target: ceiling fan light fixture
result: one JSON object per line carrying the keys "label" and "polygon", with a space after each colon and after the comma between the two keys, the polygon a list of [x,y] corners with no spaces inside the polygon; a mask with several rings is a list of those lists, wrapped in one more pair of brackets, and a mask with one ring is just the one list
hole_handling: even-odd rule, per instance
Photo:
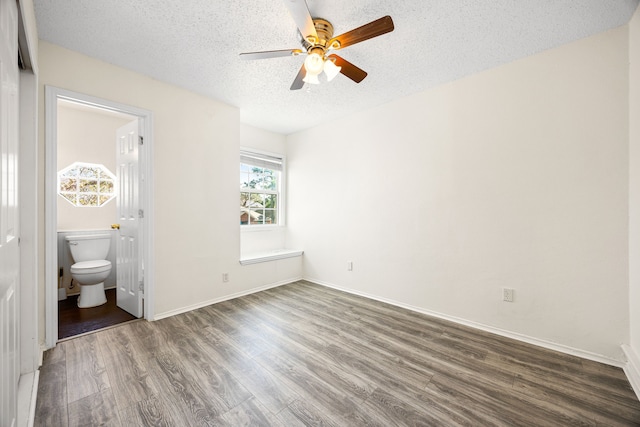
{"label": "ceiling fan light fixture", "polygon": [[323,58],[320,54],[313,52],[315,53],[310,53],[307,57],[304,62],[305,67],[308,77],[310,74],[316,76],[320,74],[323,70],[324,66],[324,62]]}
{"label": "ceiling fan light fixture", "polygon": [[326,59],[328,60],[325,60],[323,69],[327,77],[327,81],[331,81],[332,80],[340,73],[341,67],[335,65],[335,63],[330,59]]}
{"label": "ceiling fan light fixture", "polygon": [[320,84],[320,82],[317,74],[313,74],[307,73],[305,77],[303,78],[303,82],[310,84]]}
{"label": "ceiling fan light fixture", "polygon": [[[356,44],[395,30],[392,18],[388,15],[334,37],[334,27],[328,20],[321,18],[312,18],[306,0],[283,0],[298,28],[301,43],[307,55],[290,88],[292,90],[298,90],[304,87],[305,83],[316,84],[320,83],[318,76],[324,72],[328,81],[332,81],[339,72],[356,83],[360,83],[367,75],[366,72],[335,54],[328,54],[328,52]],[[305,53],[300,49],[282,49],[269,51],[240,53],[242,59],[260,59],[299,55]]]}

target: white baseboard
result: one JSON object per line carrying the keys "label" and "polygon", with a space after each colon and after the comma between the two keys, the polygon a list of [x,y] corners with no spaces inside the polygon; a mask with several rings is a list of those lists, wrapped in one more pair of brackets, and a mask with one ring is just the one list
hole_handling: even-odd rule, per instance
{"label": "white baseboard", "polygon": [[623,369],[637,397],[640,399],[640,359],[637,354],[631,346],[624,344],[623,343],[622,348],[624,353],[627,359],[627,362]]}
{"label": "white baseboard", "polygon": [[414,306],[393,300],[362,292],[352,290],[314,279],[306,278],[304,280],[320,285],[385,303],[410,310],[419,313],[450,321],[484,331],[552,350],[579,357],[589,360],[621,368],[625,366],[623,361],[552,342],[486,325],[479,323]]}
{"label": "white baseboard", "polygon": [[[203,307],[287,284],[300,280],[305,280],[320,285],[385,303],[413,311],[467,326],[480,330],[520,341],[559,352],[624,369],[625,371],[634,370],[637,378],[635,385],[629,373],[626,373],[637,394],[640,389],[640,361],[631,367],[623,361],[575,348],[487,325],[414,306],[393,300],[362,292],[356,291],[319,280],[311,278],[298,277],[258,287],[180,308],[155,315],[154,320],[158,320],[198,309]],[[623,345],[623,350],[627,355],[627,350]]]}
{"label": "white baseboard", "polygon": [[18,403],[17,427],[33,427],[35,420],[35,414],[37,394],[40,370],[37,370],[32,373],[21,375],[18,386],[18,395],[17,393]]}
{"label": "white baseboard", "polygon": [[302,279],[302,277],[297,277],[266,285],[261,286],[244,291],[201,302],[188,306],[154,315],[154,321],[184,313],[204,307],[221,302],[262,291],[298,281]]}

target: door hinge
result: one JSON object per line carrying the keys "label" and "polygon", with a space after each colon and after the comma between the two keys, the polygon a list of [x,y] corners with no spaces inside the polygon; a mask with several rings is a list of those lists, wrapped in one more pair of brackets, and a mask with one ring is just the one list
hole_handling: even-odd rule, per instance
{"label": "door hinge", "polygon": [[139,219],[140,218],[144,218],[144,213],[143,209],[139,209],[138,212]]}
{"label": "door hinge", "polygon": [[139,283],[139,291],[143,296],[144,294],[144,283],[145,282],[141,281]]}
{"label": "door hinge", "polygon": [[144,141],[144,140],[143,136],[139,136],[139,145],[143,145]]}

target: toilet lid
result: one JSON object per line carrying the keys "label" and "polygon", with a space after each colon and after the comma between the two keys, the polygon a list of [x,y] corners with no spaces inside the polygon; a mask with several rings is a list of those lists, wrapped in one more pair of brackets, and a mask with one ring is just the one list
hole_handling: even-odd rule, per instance
{"label": "toilet lid", "polygon": [[91,261],[85,261],[73,264],[71,267],[71,273],[77,273],[100,272],[107,270],[111,268],[111,262],[107,260],[93,260]]}

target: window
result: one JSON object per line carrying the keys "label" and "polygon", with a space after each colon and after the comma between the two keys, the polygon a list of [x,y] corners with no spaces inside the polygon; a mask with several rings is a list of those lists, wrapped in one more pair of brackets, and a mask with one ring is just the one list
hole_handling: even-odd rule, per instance
{"label": "window", "polygon": [[105,166],[98,164],[76,162],[66,168],[58,172],[58,194],[75,206],[82,207],[99,207],[104,205],[116,196],[115,191],[115,177]]}
{"label": "window", "polygon": [[283,158],[274,155],[270,155],[249,151],[241,151],[240,156],[240,224],[249,226],[256,225],[277,225],[282,224],[282,198],[281,194],[283,163]]}

